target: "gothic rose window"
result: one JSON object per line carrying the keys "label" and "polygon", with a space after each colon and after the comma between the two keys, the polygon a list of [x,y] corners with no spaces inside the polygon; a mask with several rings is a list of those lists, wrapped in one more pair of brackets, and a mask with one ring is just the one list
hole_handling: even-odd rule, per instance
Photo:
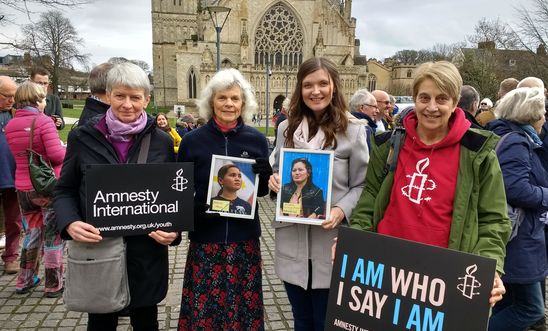
{"label": "gothic rose window", "polygon": [[264,15],[259,24],[255,34],[255,64],[265,64],[268,60],[268,64],[281,66],[285,65],[296,66],[302,63],[303,59],[303,47],[304,39],[302,30],[297,20],[292,11],[282,4],[278,3],[271,7]]}

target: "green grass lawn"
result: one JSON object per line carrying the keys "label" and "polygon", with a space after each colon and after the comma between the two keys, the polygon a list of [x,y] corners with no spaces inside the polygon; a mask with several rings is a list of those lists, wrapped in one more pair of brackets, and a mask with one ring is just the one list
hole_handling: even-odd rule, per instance
{"label": "green grass lawn", "polygon": [[[83,108],[85,101],[83,100],[63,100],[62,103],[68,103],[73,104],[73,108],[63,108],[63,117],[79,118]],[[168,113],[173,108],[160,107],[154,108],[150,102],[146,110],[150,114],[160,112]],[[71,124],[67,124],[64,129],[59,131],[60,138],[65,142],[67,141],[68,134],[74,125]],[[270,125],[267,136],[274,137],[274,128]],[[256,127],[257,130],[264,134],[266,131],[266,127]],[[171,126],[174,127],[175,125],[175,119],[170,118],[169,121]]]}

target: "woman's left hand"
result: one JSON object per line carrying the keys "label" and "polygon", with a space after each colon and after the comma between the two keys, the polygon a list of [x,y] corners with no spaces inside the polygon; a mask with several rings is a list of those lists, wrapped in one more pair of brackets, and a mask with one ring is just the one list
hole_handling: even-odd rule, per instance
{"label": "woman's left hand", "polygon": [[345,216],[345,215],[342,209],[338,207],[333,207],[331,209],[329,217],[324,221],[321,224],[324,229],[333,229],[340,224],[343,220]]}
{"label": "woman's left hand", "polygon": [[167,232],[159,230],[149,233],[149,237],[153,238],[156,241],[160,244],[164,245],[168,245],[170,244],[177,238],[178,234],[177,232]]}
{"label": "woman's left hand", "polygon": [[498,273],[495,273],[495,277],[493,287],[489,301],[490,306],[493,307],[497,302],[501,300],[503,296],[506,292],[504,285]]}

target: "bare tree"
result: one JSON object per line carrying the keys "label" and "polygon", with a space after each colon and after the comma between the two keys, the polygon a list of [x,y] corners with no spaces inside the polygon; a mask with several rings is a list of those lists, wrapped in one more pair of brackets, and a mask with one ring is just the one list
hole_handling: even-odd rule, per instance
{"label": "bare tree", "polygon": [[[38,5],[55,8],[68,7],[74,7],[92,2],[94,0],[0,0],[0,7],[9,8],[22,12],[29,12],[28,5]],[[0,14],[2,13],[0,10]]]}
{"label": "bare tree", "polygon": [[475,47],[478,43],[491,41],[494,42],[497,49],[519,49],[521,45],[519,37],[509,25],[499,19],[489,19],[484,17],[478,21],[475,26],[475,34],[467,36],[467,40]]}
{"label": "bare tree", "polygon": [[548,24],[548,0],[531,0],[534,9],[528,10],[523,4],[517,9],[521,25],[516,30],[519,35],[520,40],[525,47],[530,50],[534,50],[541,45],[546,46],[548,42],[548,31],[546,27]]}
{"label": "bare tree", "polygon": [[63,16],[60,11],[52,10],[41,14],[38,22],[31,24],[25,25],[22,30],[25,37],[22,41],[17,44],[18,48],[28,52],[33,56],[35,63],[49,69],[53,77],[51,77],[54,93],[57,93],[57,89],[62,73],[62,69],[72,69],[75,62],[86,65],[89,56],[86,54],[81,54],[79,51],[83,45],[83,40],[79,38],[77,32],[69,19]]}
{"label": "bare tree", "polygon": [[418,51],[414,50],[402,50],[397,52],[390,58],[401,63],[418,63],[416,64],[432,61],[447,60],[451,60],[455,54],[457,50],[465,46],[465,42],[459,42],[451,44],[436,44],[430,49],[422,49]]}

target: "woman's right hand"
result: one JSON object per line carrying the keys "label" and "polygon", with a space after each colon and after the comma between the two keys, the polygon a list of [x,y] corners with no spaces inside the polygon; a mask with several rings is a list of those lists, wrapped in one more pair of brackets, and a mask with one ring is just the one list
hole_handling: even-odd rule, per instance
{"label": "woman's right hand", "polygon": [[270,190],[276,193],[278,193],[280,190],[280,177],[278,173],[275,173],[271,175],[268,182],[268,186]]}
{"label": "woman's right hand", "polygon": [[99,230],[92,225],[81,221],[76,221],[67,226],[67,230],[68,234],[72,237],[73,240],[81,242],[96,243],[102,240]]}

